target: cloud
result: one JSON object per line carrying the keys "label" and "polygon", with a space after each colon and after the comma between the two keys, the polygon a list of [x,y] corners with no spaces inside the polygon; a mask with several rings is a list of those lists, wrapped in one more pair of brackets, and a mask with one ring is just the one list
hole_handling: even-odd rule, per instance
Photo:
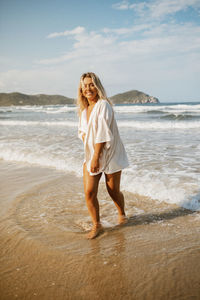
{"label": "cloud", "polygon": [[[103,55],[107,52],[111,51],[113,49],[111,49],[116,39],[114,36],[107,36],[103,34],[102,33],[102,32],[93,31],[87,32],[85,28],[83,27],[76,27],[76,28],[72,30],[73,34],[72,38],[73,38],[72,50],[70,50],[63,55],[56,57],[48,59],[40,59],[36,61],[37,64],[41,64],[46,65],[56,64],[64,62],[79,59],[77,60],[84,59],[88,59],[86,58],[93,59],[94,55],[95,57]],[[63,33],[56,33],[57,37],[63,35]],[[81,30],[77,30],[77,28],[81,28]]]}
{"label": "cloud", "polygon": [[112,29],[108,28],[105,28],[101,31],[107,34],[112,33],[118,35],[129,35],[136,32],[140,32],[146,29],[148,29],[152,26],[149,24],[138,24],[140,25],[136,25],[128,27],[116,28]]}
{"label": "cloud", "polygon": [[58,32],[52,33],[47,36],[47,38],[53,38],[63,36],[70,36],[82,34],[84,31],[85,30],[84,27],[79,26],[77,27],[72,30],[67,30],[63,32],[59,32],[58,34]]}
{"label": "cloud", "polygon": [[163,2],[157,0],[150,5],[149,6],[149,10],[151,14],[151,16],[157,18],[164,17],[164,16],[177,13],[177,12],[185,10],[191,7],[195,9],[199,7],[199,0],[169,0],[161,1]]}
{"label": "cloud", "polygon": [[119,10],[132,10],[136,12],[138,16],[144,17],[145,16],[149,18],[163,18],[167,16],[167,15],[171,15],[189,8],[198,9],[200,8],[200,1],[198,0],[162,0],[164,1],[156,0],[152,0],[150,1],[145,1],[136,3],[132,3],[128,1],[123,1],[112,5],[113,8]]}
{"label": "cloud", "polygon": [[[116,29],[105,28],[99,31],[88,31],[82,26],[81,35],[77,29],[72,30],[73,34],[73,40],[71,49],[62,55],[48,59],[41,59],[37,60],[37,63],[43,65],[51,65],[78,60],[107,61],[109,60],[113,62],[120,61],[126,58],[129,59],[135,55],[140,58],[144,53],[148,54],[149,58],[156,53],[160,56],[166,55],[175,56],[181,53],[196,51],[200,51],[200,27],[190,23],[180,25],[178,24],[160,24],[159,26],[155,23],[145,23],[130,27],[114,28]],[[139,39],[135,39],[135,33],[140,35]]]}
{"label": "cloud", "polygon": [[129,2],[127,1],[123,1],[112,5],[113,8],[119,10],[125,10],[129,9]]}

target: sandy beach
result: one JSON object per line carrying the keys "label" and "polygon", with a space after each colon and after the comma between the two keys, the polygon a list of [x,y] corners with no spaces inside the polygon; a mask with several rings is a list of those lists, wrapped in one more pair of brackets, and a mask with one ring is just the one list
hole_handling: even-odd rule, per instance
{"label": "sandy beach", "polygon": [[[126,204],[128,212],[129,222],[123,226],[116,226],[117,215],[113,204],[107,195],[103,181],[100,185],[99,198],[101,209],[101,217],[105,229],[103,234],[91,241],[86,240],[85,235],[90,226],[90,222],[84,200],[81,180],[52,169],[35,167],[24,164],[1,162],[0,174],[1,190],[0,194],[1,204],[1,218],[0,222],[1,238],[0,246],[1,260],[0,300],[23,299],[149,299],[200,299],[200,213],[172,205],[155,202],[147,198],[125,192]],[[68,201],[72,202],[74,197],[82,197],[82,207],[73,206],[69,208]]]}

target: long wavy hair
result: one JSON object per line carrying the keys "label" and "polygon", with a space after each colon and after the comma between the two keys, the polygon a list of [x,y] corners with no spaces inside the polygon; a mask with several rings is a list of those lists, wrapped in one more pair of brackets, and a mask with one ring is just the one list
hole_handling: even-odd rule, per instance
{"label": "long wavy hair", "polygon": [[81,86],[83,85],[84,81],[85,78],[87,77],[91,78],[94,85],[97,90],[98,99],[102,99],[106,100],[112,105],[111,101],[109,100],[107,96],[104,88],[99,78],[95,73],[91,72],[88,72],[81,75],[78,91],[77,101],[77,105],[79,109],[79,114],[86,108],[87,108],[89,104],[87,98],[83,96]]}

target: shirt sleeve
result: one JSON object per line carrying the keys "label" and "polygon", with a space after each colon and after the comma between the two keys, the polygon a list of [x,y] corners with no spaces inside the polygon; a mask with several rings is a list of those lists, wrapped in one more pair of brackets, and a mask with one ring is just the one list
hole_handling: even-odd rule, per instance
{"label": "shirt sleeve", "polygon": [[102,106],[98,117],[97,128],[96,136],[95,140],[95,144],[98,143],[106,143],[106,147],[107,149],[110,148],[111,141],[113,140],[113,135],[110,128],[114,113],[112,108],[110,104],[106,101],[105,101]]}

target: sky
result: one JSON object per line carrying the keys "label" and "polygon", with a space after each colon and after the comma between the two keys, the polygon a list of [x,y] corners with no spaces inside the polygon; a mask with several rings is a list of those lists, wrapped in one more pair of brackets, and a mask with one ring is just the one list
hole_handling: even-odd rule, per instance
{"label": "sky", "polygon": [[143,1],[133,0],[127,1],[101,0],[0,0],[0,92],[19,92],[27,94],[57,94],[76,98],[79,80],[82,73],[89,71],[96,73],[100,78],[109,96],[135,89],[156,97],[162,102],[195,101],[200,101],[200,0],[149,0]]}

